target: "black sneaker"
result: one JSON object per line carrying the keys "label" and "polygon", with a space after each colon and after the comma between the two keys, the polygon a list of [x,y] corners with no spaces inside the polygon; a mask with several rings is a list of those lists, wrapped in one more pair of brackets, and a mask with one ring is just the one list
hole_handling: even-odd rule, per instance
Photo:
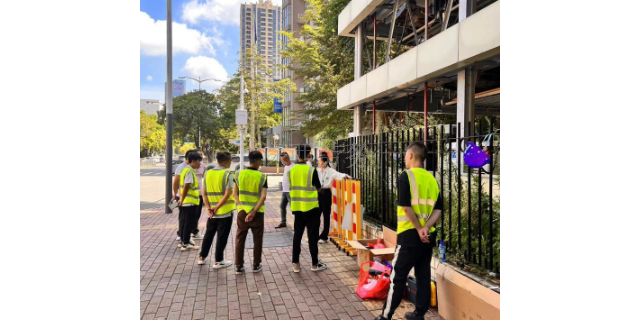
{"label": "black sneaker", "polygon": [[312,266],[311,270],[315,272],[327,269],[327,265],[321,262],[317,262],[319,263],[315,266]]}
{"label": "black sneaker", "polygon": [[239,275],[244,274],[245,270],[243,266],[237,266],[235,267],[236,269],[236,275]]}
{"label": "black sneaker", "polygon": [[415,312],[407,312],[405,315],[405,319],[412,320],[424,320],[424,315],[421,316],[419,315],[414,311]]}
{"label": "black sneaker", "polygon": [[260,264],[256,265],[254,265],[253,268],[253,272],[256,273],[261,271],[262,269],[262,265]]}
{"label": "black sneaker", "polygon": [[287,227],[286,223],[282,222],[284,223],[281,223],[277,226],[274,228],[285,228]]}

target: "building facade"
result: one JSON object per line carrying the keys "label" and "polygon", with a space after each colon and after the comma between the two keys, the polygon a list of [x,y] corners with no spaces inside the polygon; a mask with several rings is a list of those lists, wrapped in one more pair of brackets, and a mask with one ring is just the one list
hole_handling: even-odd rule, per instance
{"label": "building facade", "polygon": [[[262,57],[267,69],[272,69],[272,76],[264,78],[268,84],[280,79],[281,72],[278,66],[281,60],[280,55],[279,44],[282,40],[280,33],[282,25],[281,7],[273,5],[271,1],[259,0],[259,3],[249,4],[241,4],[240,17],[240,44],[242,61],[245,61],[246,51],[250,51],[253,41],[258,45],[258,52]],[[262,72],[260,72],[261,77],[266,75]]]}
{"label": "building facade", "polygon": [[145,111],[145,113],[151,115],[151,114],[156,115],[158,115],[158,111],[162,109],[163,109],[164,105],[158,100],[152,99],[140,99],[140,109],[141,111]]}

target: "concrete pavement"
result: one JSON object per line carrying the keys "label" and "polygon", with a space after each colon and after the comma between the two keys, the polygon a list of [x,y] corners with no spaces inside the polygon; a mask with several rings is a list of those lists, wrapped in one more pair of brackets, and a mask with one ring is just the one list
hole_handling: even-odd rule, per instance
{"label": "concrete pavement", "polygon": [[[212,269],[210,259],[202,266],[196,264],[198,251],[182,252],[177,248],[176,236],[177,224],[177,210],[172,214],[164,214],[162,208],[163,202],[140,211],[140,319],[351,319],[372,319],[380,314],[383,302],[375,300],[362,300],[355,293],[359,268],[354,257],[346,256],[330,243],[319,245],[320,260],[328,264],[328,269],[317,273],[310,271],[311,263],[305,236],[303,240],[301,259],[302,272],[297,274],[292,271],[291,258],[292,244],[277,240],[293,232],[293,217],[289,210],[287,220],[289,227],[285,229],[274,229],[280,222],[279,205],[281,192],[270,191],[267,199],[265,218],[265,242],[263,252],[263,270],[260,274],[250,272],[253,251],[245,248],[245,267],[248,272],[244,275],[235,275],[233,267],[218,270]],[[141,176],[141,201],[143,192],[148,199],[164,193],[163,182],[159,186],[145,186],[155,178]],[[235,220],[225,253],[225,259],[233,260],[235,232],[237,228]],[[405,300],[395,313],[394,319],[404,319],[404,313],[413,310],[413,305]],[[200,229],[204,228],[207,218],[204,214],[199,221]],[[436,313],[430,312],[427,319],[441,319]],[[247,245],[252,242],[248,238]]]}

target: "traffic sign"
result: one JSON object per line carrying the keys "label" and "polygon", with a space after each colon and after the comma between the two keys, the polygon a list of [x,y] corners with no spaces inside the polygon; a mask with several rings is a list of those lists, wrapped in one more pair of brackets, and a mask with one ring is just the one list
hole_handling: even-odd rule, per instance
{"label": "traffic sign", "polygon": [[236,145],[240,145],[240,139],[229,139],[229,143],[232,144]]}
{"label": "traffic sign", "polygon": [[282,113],[282,103],[277,100],[279,99],[275,98],[274,99],[274,113]]}
{"label": "traffic sign", "polygon": [[247,125],[247,122],[248,114],[247,110],[236,110],[236,125]]}

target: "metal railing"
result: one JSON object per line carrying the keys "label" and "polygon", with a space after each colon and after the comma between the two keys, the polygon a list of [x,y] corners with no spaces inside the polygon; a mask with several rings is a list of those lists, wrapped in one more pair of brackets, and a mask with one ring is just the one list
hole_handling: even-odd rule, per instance
{"label": "metal railing", "polygon": [[[485,271],[499,273],[499,142],[494,146],[496,136],[492,122],[489,131],[490,135],[481,135],[461,137],[453,125],[430,127],[426,143],[427,150],[426,169],[431,172],[438,182],[444,202],[444,209],[441,217],[436,226],[438,242],[444,240],[447,248],[447,259],[454,261],[460,265],[471,265]],[[405,131],[400,131],[356,137],[336,141],[333,150],[337,170],[348,174],[362,182],[362,203],[364,207],[363,218],[374,223],[396,229],[397,223],[397,179],[404,169],[404,153],[409,145],[416,140],[425,143],[423,129],[413,129]],[[460,154],[467,142],[472,142],[486,150],[492,162],[481,169],[470,169],[464,163]]]}

